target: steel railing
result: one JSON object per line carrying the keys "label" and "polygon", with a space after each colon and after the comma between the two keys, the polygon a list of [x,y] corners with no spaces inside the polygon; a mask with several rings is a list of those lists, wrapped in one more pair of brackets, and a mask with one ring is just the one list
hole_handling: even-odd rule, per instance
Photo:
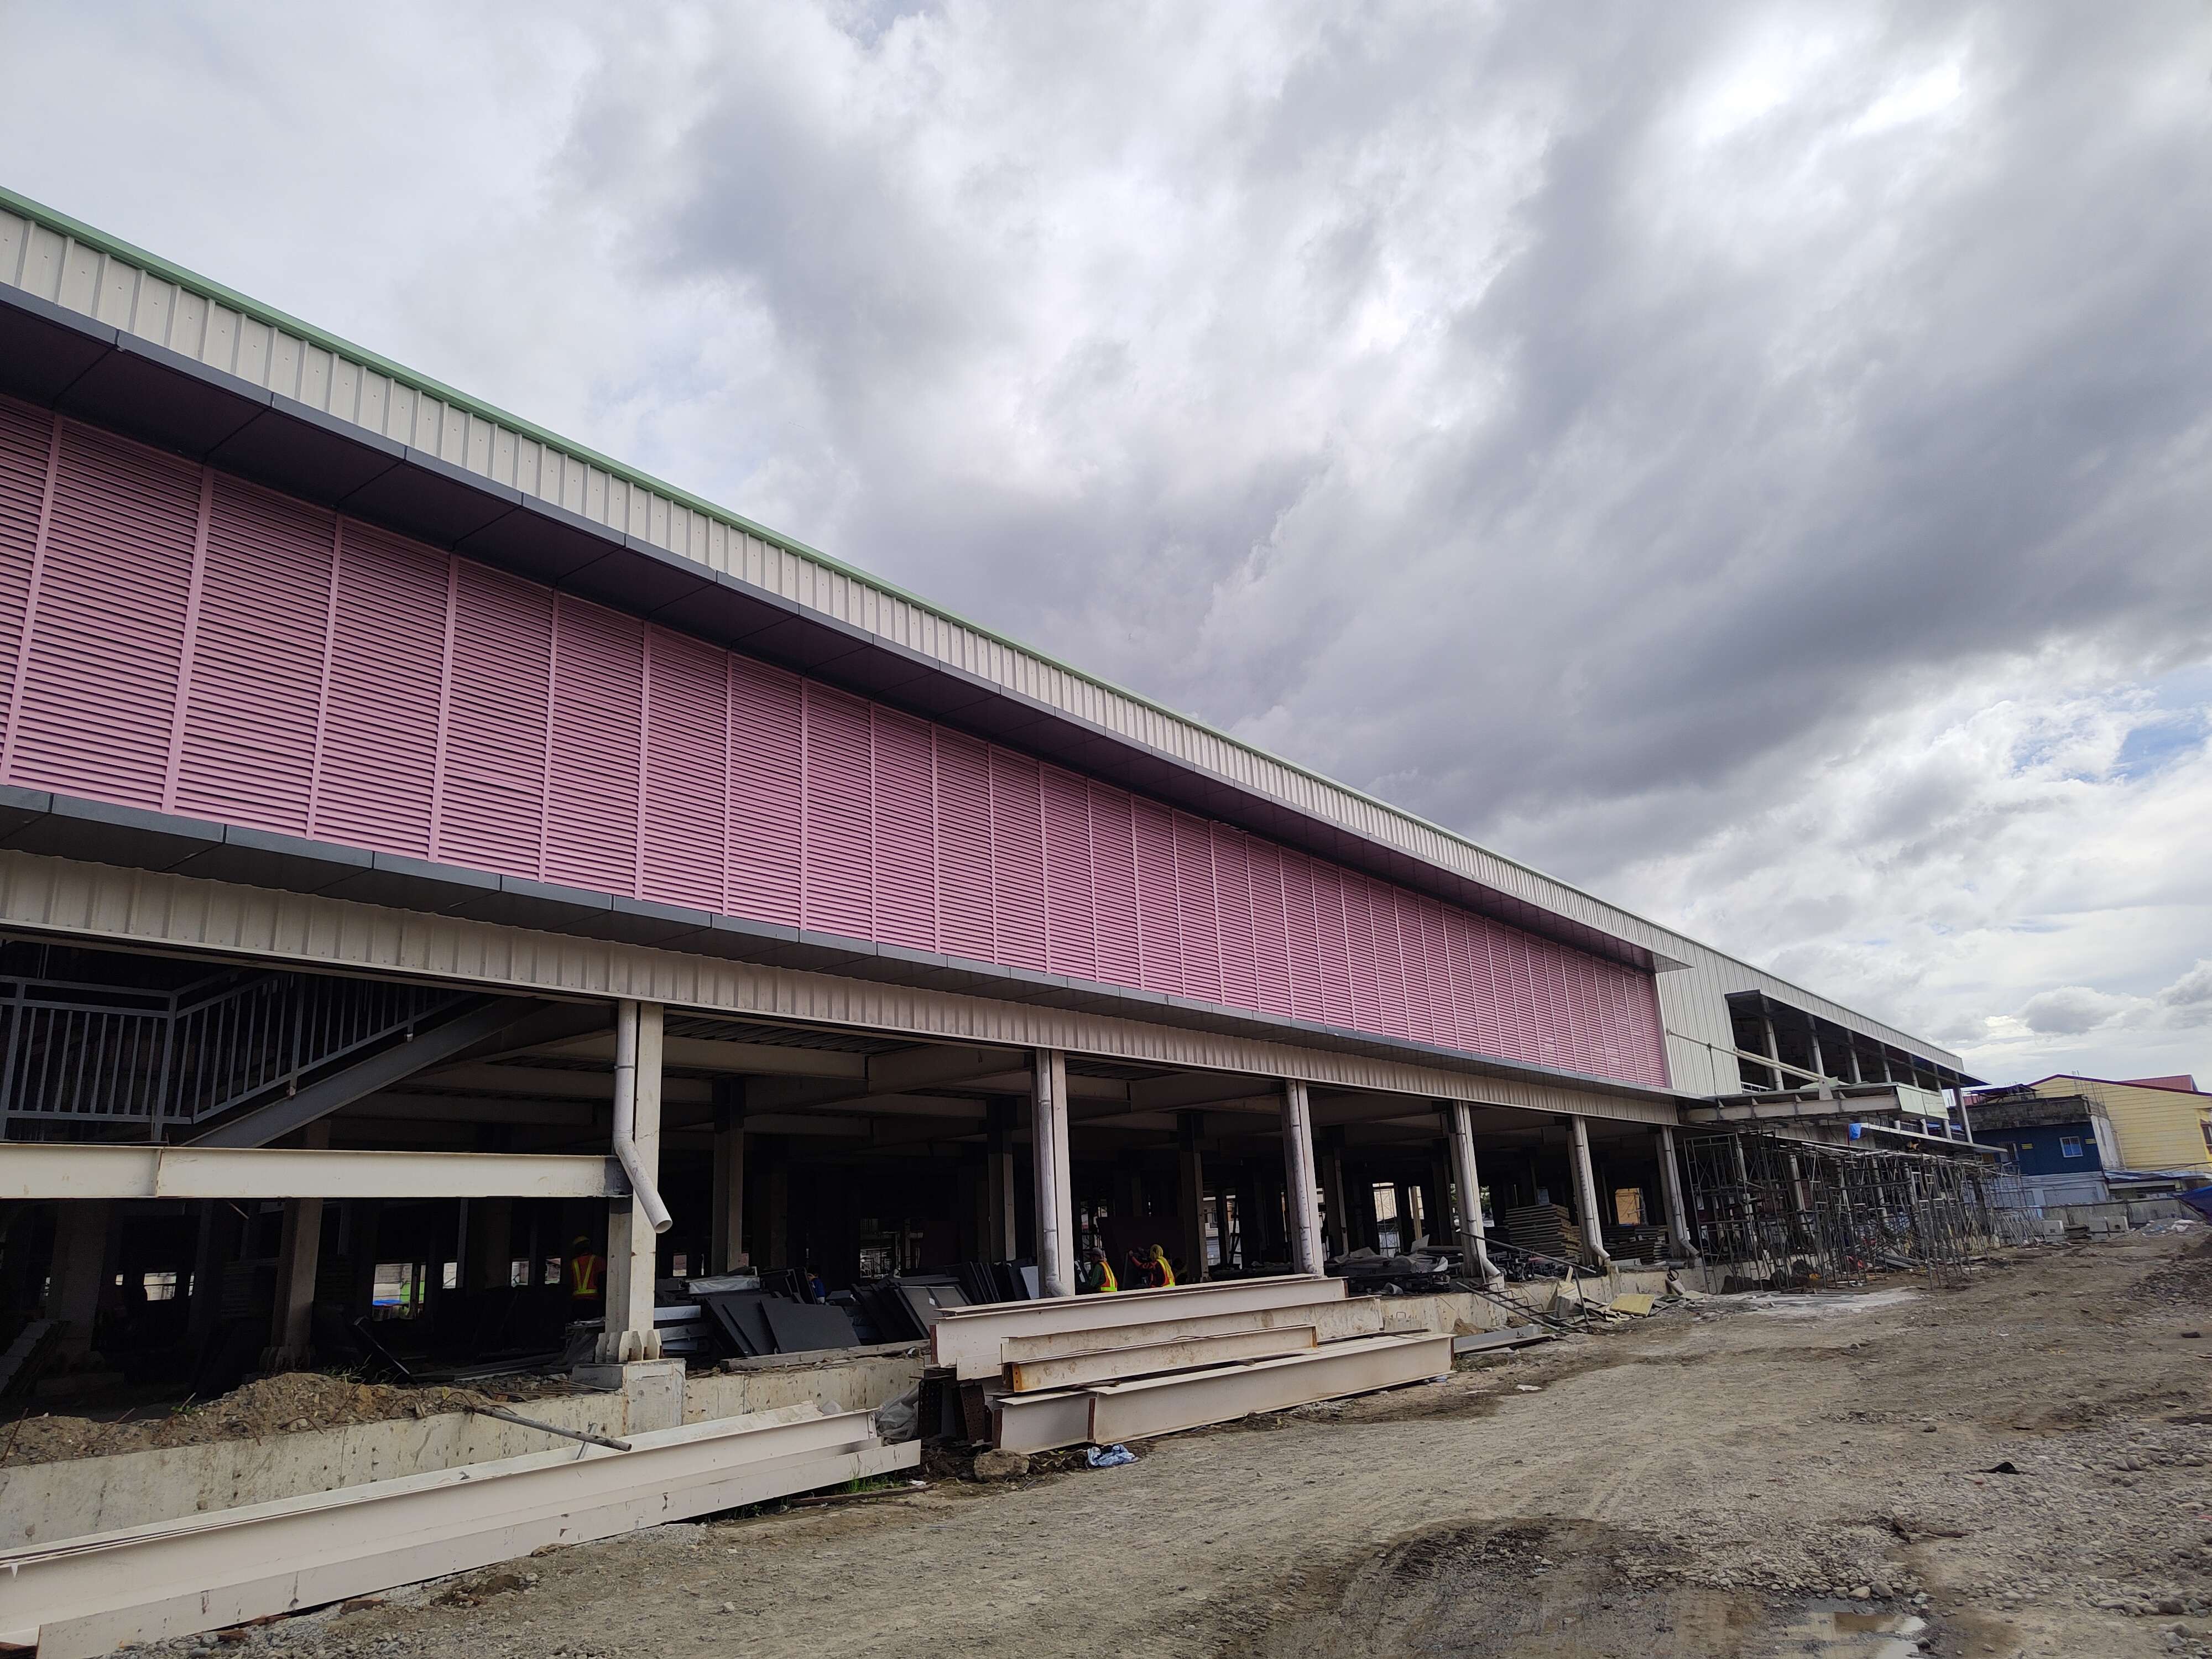
{"label": "steel railing", "polygon": [[264,1097],[295,1092],[303,1079],[353,1054],[412,1033],[416,1025],[467,1000],[465,994],[405,985],[279,972],[205,981],[168,993],[23,978],[0,980],[0,1118],[140,1121],[150,1128],[202,1122]]}

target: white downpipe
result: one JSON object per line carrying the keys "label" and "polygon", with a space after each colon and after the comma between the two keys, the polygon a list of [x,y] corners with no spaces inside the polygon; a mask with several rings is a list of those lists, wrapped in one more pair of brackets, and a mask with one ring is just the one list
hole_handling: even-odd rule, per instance
{"label": "white downpipe", "polygon": [[642,1212],[655,1234],[667,1231],[673,1223],[652,1178],[645,1172],[634,1142],[640,1006],[635,1000],[624,999],[618,1005],[611,1136],[612,1148],[630,1184],[634,1205]]}

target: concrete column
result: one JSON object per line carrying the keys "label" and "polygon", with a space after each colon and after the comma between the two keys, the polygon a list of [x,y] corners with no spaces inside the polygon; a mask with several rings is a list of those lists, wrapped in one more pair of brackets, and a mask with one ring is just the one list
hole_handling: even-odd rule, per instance
{"label": "concrete column", "polygon": [[1065,1052],[1056,1049],[1037,1049],[1033,1055],[1032,1145],[1034,1158],[1035,1230],[1041,1295],[1045,1297],[1073,1297],[1076,1291],[1074,1255],[1075,1230],[1068,1140],[1067,1092]]}
{"label": "concrete column", "polygon": [[1694,1262],[1700,1259],[1693,1241],[1681,1184],[1672,1126],[1660,1125],[1655,1127],[1657,1157],[1667,1226],[1675,1250]]}
{"label": "concrete column", "polygon": [[1491,1289],[1504,1285],[1503,1274],[1492,1265],[1486,1250],[1486,1235],[1481,1213],[1480,1175],[1472,1139],[1471,1108],[1465,1101],[1449,1103],[1451,1146],[1464,1269]]}
{"label": "concrete column", "polygon": [[71,1200],[59,1203],[49,1273],[52,1284],[46,1306],[46,1316],[67,1322],[59,1340],[59,1353],[72,1358],[88,1352],[93,1345],[113,1205],[108,1200]]}
{"label": "concrete column", "polygon": [[1322,1271],[1323,1249],[1308,1091],[1303,1081],[1285,1081],[1281,1116],[1285,1191],[1284,1213],[1291,1266],[1297,1273],[1317,1274]]}
{"label": "concrete column", "polygon": [[714,1086],[714,1122],[711,1231],[710,1271],[714,1273],[730,1273],[743,1264],[744,1182],[744,1079],[718,1079]]}
{"label": "concrete column", "polygon": [[[659,1359],[659,1346],[653,1323],[658,1238],[644,1212],[630,1196],[610,1200],[605,1325],[597,1358],[604,1364]],[[632,1139],[641,1170],[657,1182],[659,1167],[663,1036],[662,1006],[627,1000],[617,1005],[617,1088],[631,1092]]]}
{"label": "concrete column", "polygon": [[1177,1113],[1179,1174],[1178,1218],[1182,1231],[1185,1266],[1181,1282],[1195,1283],[1207,1277],[1205,1243],[1205,1210],[1203,1162],[1200,1142],[1202,1133],[1203,1115],[1194,1110]]}
{"label": "concrete column", "polygon": [[988,1188],[987,1251],[996,1252],[991,1259],[1011,1261],[1018,1255],[1014,1194],[1012,1104],[1002,1101],[993,1101],[988,1108],[986,1138]]}
{"label": "concrete column", "polygon": [[1578,1115],[1571,1117],[1572,1170],[1581,1198],[1582,1221],[1585,1243],[1586,1266],[1608,1272],[1613,1265],[1602,1241],[1602,1215],[1585,1120]]}

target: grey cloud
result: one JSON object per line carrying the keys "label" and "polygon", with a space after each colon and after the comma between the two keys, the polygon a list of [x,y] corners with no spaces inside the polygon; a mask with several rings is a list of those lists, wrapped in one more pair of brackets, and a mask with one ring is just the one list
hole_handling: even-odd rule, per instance
{"label": "grey cloud", "polygon": [[[816,538],[976,615],[1474,832],[1544,808],[1724,783],[1828,726],[1893,703],[1907,684],[2055,637],[2174,649],[2212,633],[2203,434],[2212,355],[2212,219],[2197,147],[2203,90],[2165,88],[2169,64],[2212,48],[2193,13],[1978,7],[1248,13],[1212,32],[1173,13],[955,9],[785,52],[802,26],[743,13],[690,67],[698,112],[666,150],[629,155],[611,136],[663,88],[611,69],[577,128],[581,182],[612,198],[637,185],[634,246],[766,315],[836,465],[791,497]],[[1761,43],[1784,55],[1826,33],[1839,43],[1774,109],[1700,148],[1697,102]],[[1955,58],[1964,67],[1958,110],[1864,137],[1847,130],[1887,89]],[[1649,851],[1643,823],[1585,837],[1577,873]],[[1388,351],[1347,343],[1397,294],[1411,315]],[[1024,447],[1052,452],[1059,466],[1000,465]]]}

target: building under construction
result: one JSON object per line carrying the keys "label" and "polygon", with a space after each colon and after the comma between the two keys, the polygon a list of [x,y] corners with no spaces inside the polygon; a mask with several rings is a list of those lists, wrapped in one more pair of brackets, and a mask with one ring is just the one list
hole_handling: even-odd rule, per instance
{"label": "building under construction", "polygon": [[366,1318],[394,1354],[461,1359],[558,1347],[578,1309],[571,1260],[603,1257],[608,1352],[647,1352],[654,1280],[782,1268],[829,1292],[962,1263],[1029,1263],[1039,1295],[1068,1294],[1086,1243],[1122,1260],[1157,1242],[1188,1279],[1316,1269],[1329,1256],[1455,1241],[1488,1212],[1562,1215],[1586,1264],[1686,1251],[1693,1230],[1743,1224],[1685,1207],[1678,1133],[1747,1123],[1834,1139],[1850,1124],[1922,1152],[1958,1138],[1956,1056],[1012,642],[748,521],[33,204],[8,197],[0,231],[0,1007],[5,1170],[0,1322],[58,1321],[63,1358],[98,1351],[107,1370],[222,1382],[264,1356],[344,1347]]}

